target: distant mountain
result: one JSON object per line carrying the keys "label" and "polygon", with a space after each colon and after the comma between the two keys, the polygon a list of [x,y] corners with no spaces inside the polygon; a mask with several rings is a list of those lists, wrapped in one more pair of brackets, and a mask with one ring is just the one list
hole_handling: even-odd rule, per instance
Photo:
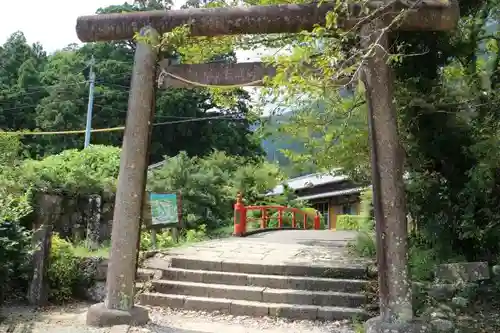
{"label": "distant mountain", "polygon": [[[274,115],[266,119],[266,131],[268,135],[261,143],[264,150],[269,161],[276,162],[281,166],[290,177],[294,176],[298,176],[305,173],[311,173],[316,171],[313,165],[307,166],[301,165],[300,167],[295,165],[283,154],[282,150],[291,150],[289,151],[300,153],[305,151],[304,143],[292,137],[286,135],[278,131],[279,126],[290,121],[296,112],[301,112],[297,110],[283,113],[279,115]],[[306,107],[313,108],[317,112],[319,117],[326,109],[324,103],[320,102],[312,102]],[[329,126],[344,126],[346,119],[340,112],[337,120],[330,119]],[[357,123],[357,119],[350,119],[350,126],[367,126],[362,123]],[[352,93],[343,90],[342,94],[346,97]],[[254,130],[257,129],[255,125]]]}
{"label": "distant mountain", "polygon": [[293,115],[293,111],[273,116],[268,119],[266,124],[267,126],[266,132],[270,133],[268,137],[262,141],[262,145],[269,161],[277,161],[280,165],[285,166],[290,164],[290,162],[286,156],[280,151],[284,149],[289,149],[295,152],[302,152],[304,149],[302,143],[292,137],[286,136],[278,131],[279,126],[288,122]]}

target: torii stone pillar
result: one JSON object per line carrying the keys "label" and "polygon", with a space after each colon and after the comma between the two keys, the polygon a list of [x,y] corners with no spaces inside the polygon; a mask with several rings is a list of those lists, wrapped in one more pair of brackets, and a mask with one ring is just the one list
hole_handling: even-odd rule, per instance
{"label": "torii stone pillar", "polygon": [[366,333],[419,333],[428,331],[428,325],[415,320],[413,316],[411,280],[409,276],[408,267],[407,225],[406,220],[405,197],[403,177],[403,153],[398,135],[396,108],[393,101],[393,80],[387,60],[389,54],[388,33],[383,29],[389,24],[381,19],[376,19],[362,28],[362,40],[366,47],[376,44],[371,55],[367,57],[363,67],[363,78],[369,111],[368,119],[371,148],[373,201],[375,215],[377,236],[377,256],[379,280],[380,310],[380,316],[370,320],[365,325]]}
{"label": "torii stone pillar", "polygon": [[150,320],[147,309],[134,305],[134,296],[137,250],[141,213],[146,179],[147,159],[147,153],[149,145],[149,134],[153,113],[154,85],[156,81],[157,46],[158,36],[157,32],[149,27],[141,28],[140,35],[150,40],[138,41],[135,54],[125,130],[120,161],[120,167],[115,202],[111,242],[111,248],[106,281],[106,298],[104,302],[91,306],[87,313],[87,324],[93,326],[109,326],[125,324],[145,324]]}

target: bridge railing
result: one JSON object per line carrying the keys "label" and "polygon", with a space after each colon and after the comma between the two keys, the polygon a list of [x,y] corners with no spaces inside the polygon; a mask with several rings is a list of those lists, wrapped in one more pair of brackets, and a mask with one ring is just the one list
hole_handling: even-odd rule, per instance
{"label": "bridge railing", "polygon": [[[295,229],[312,229],[317,230],[321,229],[321,225],[320,216],[318,210],[314,213],[296,208],[272,205],[266,206],[245,206],[243,202],[242,195],[238,194],[237,200],[234,206],[234,236],[243,236],[254,230],[279,229],[290,228],[284,224],[288,224]],[[253,230],[248,230],[249,222],[260,222],[257,228]],[[260,217],[255,217],[249,216],[252,211],[260,212]],[[291,217],[291,221],[285,221],[285,219]],[[269,227],[271,222],[275,227]],[[277,221],[277,223],[272,223],[273,219]],[[308,222],[312,219],[312,224]]]}

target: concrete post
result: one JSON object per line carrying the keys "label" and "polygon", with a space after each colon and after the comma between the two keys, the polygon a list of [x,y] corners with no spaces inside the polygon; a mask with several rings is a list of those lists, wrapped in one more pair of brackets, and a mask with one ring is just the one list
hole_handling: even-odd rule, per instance
{"label": "concrete post", "polygon": [[154,85],[156,80],[155,68],[157,60],[156,46],[158,39],[158,35],[156,31],[150,28],[143,28],[140,32],[141,39],[137,43],[127,114],[126,127],[123,140],[119,174],[115,202],[110,254],[106,288],[107,294],[104,304],[97,304],[89,308],[87,315],[87,324],[94,326],[109,326],[125,324],[145,324],[149,319],[146,308],[134,306],[134,292],[136,261],[136,255],[143,196],[146,179],[147,155],[149,140],[149,130],[153,112]]}
{"label": "concrete post", "polygon": [[381,306],[381,316],[370,320],[366,324],[366,333],[399,332],[409,333],[425,331],[425,325],[418,324],[414,321],[412,305],[411,284],[408,268],[408,243],[403,175],[404,171],[403,158],[403,153],[398,134],[397,115],[393,99],[393,81],[391,70],[387,62],[389,51],[388,36],[384,29],[388,24],[381,19],[377,19],[363,27],[362,36],[364,47],[372,50],[365,61],[363,71],[367,100],[369,107],[369,117],[372,151],[372,166],[374,193],[374,207],[377,226],[378,257]]}

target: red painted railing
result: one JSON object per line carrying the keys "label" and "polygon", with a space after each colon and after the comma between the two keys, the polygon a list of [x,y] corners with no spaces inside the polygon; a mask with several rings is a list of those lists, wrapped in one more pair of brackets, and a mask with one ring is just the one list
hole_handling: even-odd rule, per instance
{"label": "red painted railing", "polygon": [[[242,195],[238,194],[236,202],[234,206],[234,229],[233,236],[243,236],[248,232],[247,228],[248,222],[259,221],[260,223],[260,229],[268,229],[269,222],[273,219],[276,218],[278,228],[284,228],[284,213],[291,213],[292,216],[291,227],[299,229],[307,229],[308,217],[313,219],[312,228],[318,231],[321,227],[319,212],[312,214],[301,209],[282,206],[245,206],[242,199]],[[261,211],[261,217],[249,217],[247,213],[251,211]],[[276,217],[271,216],[270,211],[275,211],[279,213]]]}

